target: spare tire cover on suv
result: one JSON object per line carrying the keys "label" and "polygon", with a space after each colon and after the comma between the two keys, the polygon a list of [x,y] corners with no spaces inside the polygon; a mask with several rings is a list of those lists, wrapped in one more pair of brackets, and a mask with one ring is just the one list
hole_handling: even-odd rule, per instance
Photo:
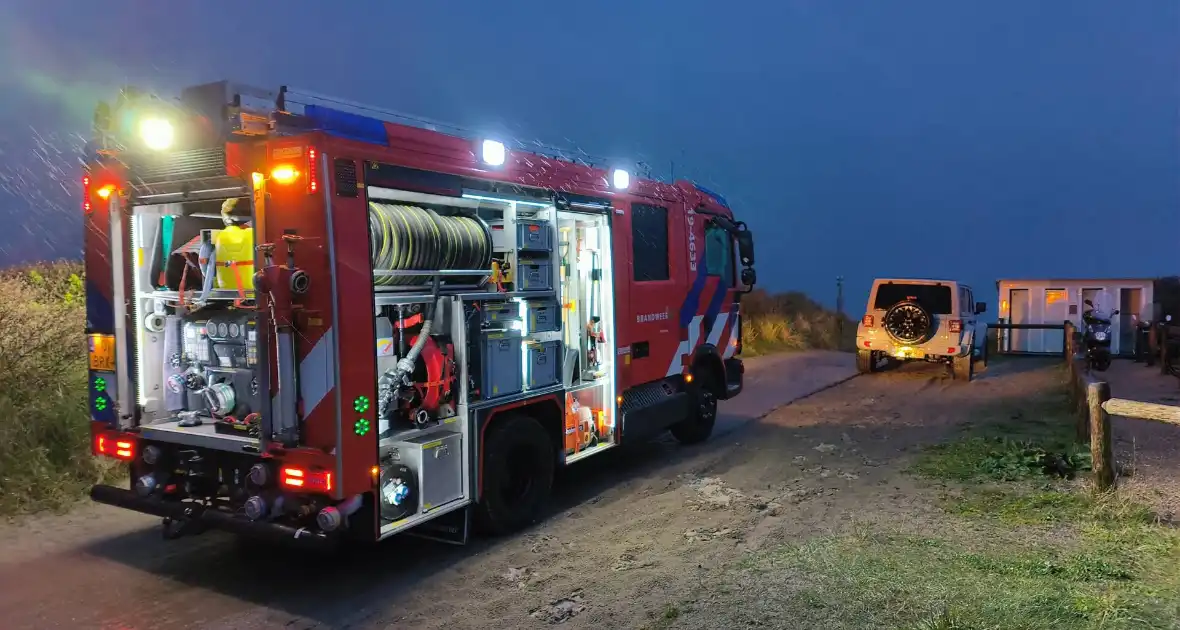
{"label": "spare tire cover on suv", "polygon": [[885,314],[882,320],[882,326],[889,335],[898,342],[909,344],[916,344],[926,341],[933,330],[933,319],[930,313],[918,303],[910,301],[903,301],[891,307]]}

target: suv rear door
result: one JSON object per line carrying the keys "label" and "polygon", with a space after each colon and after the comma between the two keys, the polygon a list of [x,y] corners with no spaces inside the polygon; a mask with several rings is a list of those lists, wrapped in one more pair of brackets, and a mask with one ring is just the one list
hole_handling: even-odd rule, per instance
{"label": "suv rear door", "polygon": [[978,316],[975,312],[975,303],[972,289],[969,287],[959,287],[959,308],[963,335],[961,340],[962,346],[970,346],[975,331],[975,327]]}

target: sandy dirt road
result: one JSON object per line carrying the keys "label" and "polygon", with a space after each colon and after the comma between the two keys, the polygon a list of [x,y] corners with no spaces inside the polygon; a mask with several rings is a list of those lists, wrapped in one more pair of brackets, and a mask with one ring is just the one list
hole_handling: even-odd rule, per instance
{"label": "sandy dirt road", "polygon": [[645,600],[636,598],[615,614],[610,603],[615,598],[633,599],[631,592],[659,593],[660,584],[684,579],[683,557],[659,559],[667,553],[691,554],[695,545],[685,537],[686,523],[707,533],[714,518],[685,504],[680,493],[695,492],[709,460],[739,445],[758,418],[780,406],[849,379],[854,373],[851,354],[812,352],[750,359],[745,392],[724,405],[713,440],[700,448],[680,448],[669,439],[607,453],[568,470],[559,481],[552,515],[524,534],[456,547],[414,539],[392,540],[369,552],[332,559],[277,556],[246,550],[219,532],[173,542],[161,541],[157,519],[86,502],[70,514],[35,518],[0,526],[0,622],[3,628],[395,628],[542,627],[566,617],[574,624],[593,620],[629,628]]}

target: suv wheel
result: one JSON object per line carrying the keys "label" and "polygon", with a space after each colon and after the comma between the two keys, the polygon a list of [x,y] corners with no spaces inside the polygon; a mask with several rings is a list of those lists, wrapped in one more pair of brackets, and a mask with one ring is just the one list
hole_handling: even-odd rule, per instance
{"label": "suv wheel", "polygon": [[857,372],[861,374],[867,374],[876,371],[876,365],[877,357],[875,351],[865,350],[857,350],[856,362]]}
{"label": "suv wheel", "polygon": [[974,371],[974,355],[973,348],[964,356],[957,356],[952,359],[953,378],[956,380],[969,381],[972,379]]}

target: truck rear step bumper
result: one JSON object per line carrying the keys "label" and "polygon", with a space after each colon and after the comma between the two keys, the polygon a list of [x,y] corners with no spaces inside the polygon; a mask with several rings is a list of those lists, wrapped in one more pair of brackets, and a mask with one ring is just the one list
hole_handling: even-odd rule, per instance
{"label": "truck rear step bumper", "polygon": [[193,521],[207,527],[253,538],[326,550],[331,550],[337,539],[320,532],[269,522],[256,522],[214,509],[207,509],[200,504],[189,502],[168,502],[139,496],[131,490],[105,485],[96,485],[91,488],[90,497],[96,502],[178,521]]}

